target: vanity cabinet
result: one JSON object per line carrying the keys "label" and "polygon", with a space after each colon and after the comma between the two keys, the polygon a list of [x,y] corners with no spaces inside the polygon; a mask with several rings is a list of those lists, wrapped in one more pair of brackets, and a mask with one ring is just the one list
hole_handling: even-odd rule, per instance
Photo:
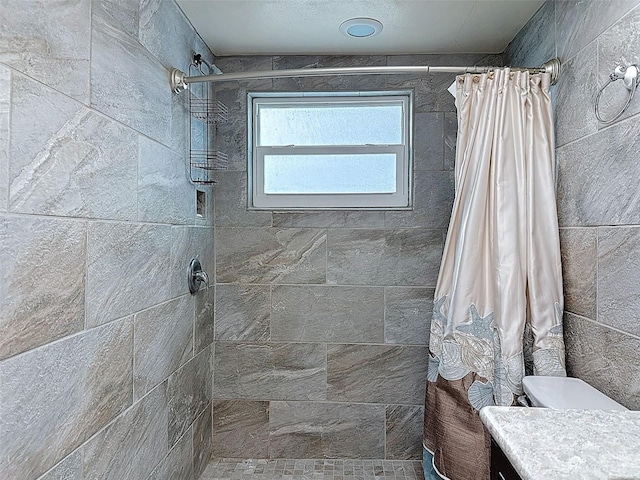
{"label": "vanity cabinet", "polygon": [[522,480],[522,479],[511,464],[503,452],[492,438],[491,445],[491,454],[490,477],[491,480]]}

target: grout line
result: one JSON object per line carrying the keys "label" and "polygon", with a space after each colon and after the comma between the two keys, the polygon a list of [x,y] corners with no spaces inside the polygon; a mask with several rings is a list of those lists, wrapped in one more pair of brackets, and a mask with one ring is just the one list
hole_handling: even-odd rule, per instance
{"label": "grout line", "polygon": [[595,257],[595,266],[596,270],[595,281],[595,321],[597,322],[599,319],[599,307],[600,305],[599,288],[600,260],[599,261],[600,247],[600,228],[596,228],[595,231],[596,248]]}
{"label": "grout line", "polygon": [[[430,289],[432,290],[436,288],[436,284],[419,285],[421,284],[393,285],[356,284],[343,284],[307,283],[289,283],[237,282],[220,282],[215,285],[222,286],[235,286],[239,287],[260,286],[289,287],[314,288],[338,288],[342,287],[363,288],[374,288],[411,289]],[[635,225],[639,227],[640,225]]]}
{"label": "grout line", "polygon": [[[129,319],[133,322],[136,315],[143,313],[190,295],[187,293],[169,299],[137,311],[133,312],[127,314],[100,324],[89,327],[86,326],[86,312],[85,315],[85,327],[81,330],[73,332],[68,335],[61,337],[44,344],[36,346],[27,350],[22,351],[11,356],[2,359],[2,361],[17,357],[24,354],[48,347],[54,344],[68,340],[78,336],[86,334],[94,330],[122,321]],[[85,312],[86,310],[86,300],[85,302]]]}
{"label": "grout line", "polygon": [[[132,132],[158,144],[173,152],[183,158],[184,156],[184,152],[180,152],[173,149],[171,145],[166,144],[159,140],[147,134],[136,129],[130,125],[126,124],[119,120],[109,115],[96,107],[92,106],[89,97],[89,103],[84,103],[68,94],[57,89],[55,87],[45,83],[12,66],[2,62],[0,62],[1,65],[11,70],[14,77],[17,74],[46,88],[47,89],[65,97],[69,100],[97,115],[107,119]],[[169,89],[169,85],[167,83],[167,89]]]}
{"label": "grout line", "polygon": [[[198,313],[197,304],[198,302],[197,295],[193,298],[191,307],[193,311],[192,320],[192,359],[196,354],[196,329]],[[205,310],[206,308],[206,296],[208,293],[208,289],[203,293],[205,302]]]}
{"label": "grout line", "polygon": [[557,155],[557,151],[573,145],[584,140],[619,126],[631,120],[635,120],[637,122],[640,115],[640,111],[628,116],[620,119],[610,124],[608,124],[598,129],[583,136],[561,145],[556,145],[556,157]]}
{"label": "grout line", "polygon": [[88,301],[89,283],[89,277],[88,273],[89,261],[89,225],[87,222],[84,227],[85,241],[85,246],[84,279],[84,314],[83,331],[88,331],[87,317],[88,319],[87,310]]}
{"label": "grout line", "polygon": [[7,69],[8,75],[8,99],[7,122],[6,161],[6,175],[7,173],[6,183],[5,202],[6,212],[10,212],[10,201],[11,197],[10,193],[11,189],[10,173],[11,163],[11,148],[13,108],[13,87],[14,75],[11,69]]}
{"label": "grout line", "polygon": [[600,322],[578,314],[568,311],[566,312],[584,321],[591,322],[589,323],[595,324],[603,328],[614,331],[623,335],[629,337],[640,340],[640,336],[631,333],[626,331],[624,331],[610,325],[606,324]]}
{"label": "grout line", "polygon": [[228,345],[232,344],[252,346],[265,346],[288,345],[292,344],[299,345],[317,345],[336,346],[358,346],[381,347],[395,347],[399,348],[406,347],[413,347],[424,348],[428,347],[428,344],[389,343],[357,342],[336,342],[324,340],[303,341],[299,340],[278,340],[274,341],[256,340],[238,340],[218,339],[213,343],[218,343]]}
{"label": "grout line", "polygon": [[89,55],[88,76],[87,80],[88,84],[88,91],[87,89],[88,96],[87,100],[88,100],[87,106],[91,109],[92,99],[92,83],[91,79],[92,75],[93,57],[93,39],[94,23],[93,18],[94,14],[93,7],[94,7],[93,2],[89,2]]}
{"label": "grout line", "polygon": [[211,226],[203,225],[196,225],[180,223],[179,224],[158,222],[142,221],[123,219],[104,218],[92,217],[82,217],[65,215],[45,214],[41,213],[19,212],[2,212],[2,215],[8,217],[29,217],[43,219],[56,219],[61,220],[84,221],[91,223],[123,224],[133,226],[146,226],[169,227],[173,228],[178,227],[185,228],[183,227],[203,229],[211,229]]}
{"label": "grout line", "polygon": [[211,401],[240,402],[258,402],[262,403],[266,402],[273,403],[295,403],[341,405],[358,405],[380,407],[386,412],[386,407],[416,407],[423,408],[425,403],[416,404],[412,403],[381,402],[383,403],[357,401],[344,401],[322,400],[289,399],[257,398],[249,398],[239,397],[216,397]]}
{"label": "grout line", "polygon": [[269,288],[269,340],[267,341],[271,342],[273,338],[272,327],[272,322],[273,300],[273,295],[274,285],[270,285]]}

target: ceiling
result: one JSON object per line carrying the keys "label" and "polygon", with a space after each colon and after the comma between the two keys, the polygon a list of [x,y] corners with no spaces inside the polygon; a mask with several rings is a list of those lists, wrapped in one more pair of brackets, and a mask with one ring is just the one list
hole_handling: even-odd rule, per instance
{"label": "ceiling", "polygon": [[[501,53],[512,39],[544,2],[544,0],[176,0],[215,55],[222,56],[230,55],[395,54],[424,53]],[[339,32],[341,22],[355,17],[375,18],[383,24],[383,32],[371,38],[350,38]]]}

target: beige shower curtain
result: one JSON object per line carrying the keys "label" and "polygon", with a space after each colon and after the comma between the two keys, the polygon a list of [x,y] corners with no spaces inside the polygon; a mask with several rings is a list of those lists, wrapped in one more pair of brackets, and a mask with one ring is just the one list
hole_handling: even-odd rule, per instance
{"label": "beige shower curtain", "polygon": [[458,131],[456,161],[456,194],[435,295],[431,333],[425,419],[424,446],[438,473],[452,480],[484,480],[489,478],[489,436],[479,418],[479,409],[489,405],[511,406],[521,393],[526,362],[535,375],[565,375],[562,324],[563,305],[561,267],[554,183],[554,146],[549,74],[513,72],[506,68],[482,75],[464,75],[457,78]]}

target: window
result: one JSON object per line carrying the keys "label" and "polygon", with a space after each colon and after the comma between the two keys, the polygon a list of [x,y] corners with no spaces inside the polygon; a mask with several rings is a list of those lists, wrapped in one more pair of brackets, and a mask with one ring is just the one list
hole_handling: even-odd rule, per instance
{"label": "window", "polygon": [[411,124],[411,92],[306,93],[249,93],[249,197],[249,207],[255,209],[407,209],[411,207],[411,160],[410,156]]}

